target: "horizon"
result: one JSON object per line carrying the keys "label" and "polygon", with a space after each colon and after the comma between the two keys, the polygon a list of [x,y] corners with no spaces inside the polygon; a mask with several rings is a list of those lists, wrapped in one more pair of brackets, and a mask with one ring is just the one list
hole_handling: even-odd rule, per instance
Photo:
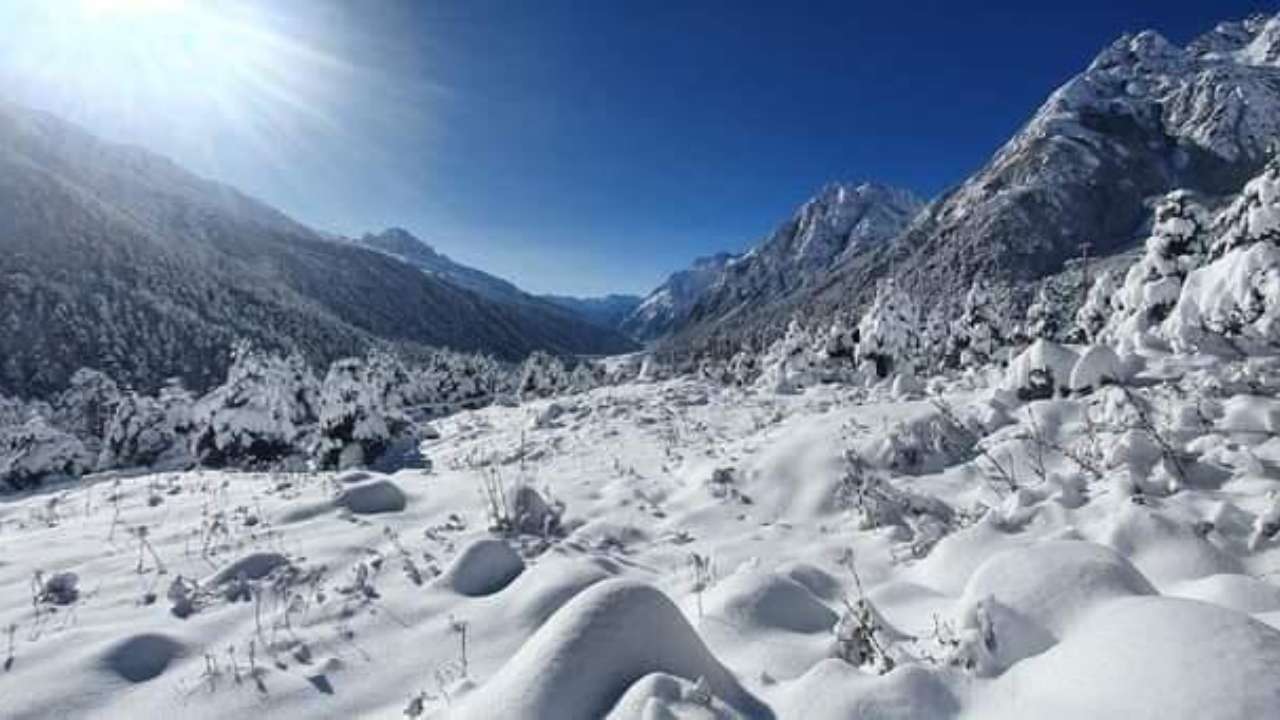
{"label": "horizon", "polygon": [[[872,181],[909,189],[928,200],[982,166],[1046,98],[1116,37],[1150,27],[1181,45],[1221,21],[1264,11],[1254,3],[1175,9],[1150,1],[1116,9],[1097,1],[1067,8],[983,7],[964,18],[948,17],[931,4],[899,8],[850,8],[818,1],[797,17],[780,4],[739,13],[726,3],[659,9],[624,2],[602,7],[564,1],[510,9],[495,3],[384,3],[372,10],[334,1],[227,2],[215,10],[201,0],[88,0],[52,5],[20,0],[0,9],[0,26],[15,31],[0,51],[0,75],[12,101],[64,117],[107,139],[146,147],[203,176],[233,186],[318,230],[353,237],[401,226],[448,257],[511,281],[530,293],[586,297],[645,294],[696,258],[750,249],[828,182]],[[917,30],[917,43],[877,28],[908,24]]]}

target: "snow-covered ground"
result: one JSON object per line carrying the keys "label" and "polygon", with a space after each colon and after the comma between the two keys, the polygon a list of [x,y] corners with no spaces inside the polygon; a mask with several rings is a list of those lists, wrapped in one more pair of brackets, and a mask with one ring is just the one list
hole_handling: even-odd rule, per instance
{"label": "snow-covered ground", "polygon": [[269,717],[654,718],[666,717],[897,718],[1259,718],[1280,708],[1280,559],[1278,490],[1280,486],[1280,368],[1266,360],[1235,364],[1193,357],[1147,357],[1133,382],[1067,398],[1024,402],[994,373],[934,382],[927,395],[900,382],[867,389],[829,385],[790,395],[751,392],[685,379],[602,388],[584,394],[459,414],[437,422],[439,437],[426,443],[432,471],[262,474],[208,472],[96,477],[0,503],[0,645],[5,654],[0,717]]}

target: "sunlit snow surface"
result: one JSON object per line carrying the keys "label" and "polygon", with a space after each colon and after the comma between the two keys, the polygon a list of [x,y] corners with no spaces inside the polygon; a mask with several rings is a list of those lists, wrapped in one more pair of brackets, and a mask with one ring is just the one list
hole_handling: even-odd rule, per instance
{"label": "sunlit snow surface", "polygon": [[[1132,392],[1106,387],[1080,399],[1020,402],[994,376],[955,378],[934,395],[891,396],[890,383],[878,388],[816,387],[795,395],[755,393],[682,380],[627,385],[530,405],[464,413],[441,420],[426,449],[435,470],[346,475],[192,473],[97,478],[0,503],[0,625],[8,666],[0,675],[1,717],[377,717],[556,718],[727,717],[1258,718],[1280,706],[1280,593],[1275,530],[1280,403],[1231,380],[1243,365],[1149,359]],[[531,533],[504,538],[489,531],[484,479],[514,507],[517,483],[531,485],[547,503]],[[883,657],[846,663],[836,629],[861,597]],[[1137,399],[1157,430],[1149,433],[1131,405]],[[1162,455],[1161,441],[1179,449],[1177,464]]]}

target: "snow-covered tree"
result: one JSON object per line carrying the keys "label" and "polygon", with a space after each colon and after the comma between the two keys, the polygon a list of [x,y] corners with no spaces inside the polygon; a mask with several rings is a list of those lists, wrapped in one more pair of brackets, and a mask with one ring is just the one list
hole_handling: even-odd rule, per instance
{"label": "snow-covered tree", "polygon": [[836,361],[843,360],[852,361],[856,359],[858,343],[858,332],[856,323],[850,323],[844,315],[838,315],[827,330],[824,341],[824,352],[827,357]]}
{"label": "snow-covered tree", "polygon": [[560,359],[543,351],[535,351],[527,357],[520,367],[517,391],[521,400],[550,397],[565,392],[569,386],[569,375]]}
{"label": "snow-covered tree", "polygon": [[919,361],[920,344],[919,337],[919,314],[914,300],[890,278],[879,281],[874,302],[859,321],[858,332],[859,336],[858,355],[861,362],[874,364],[875,374],[883,378],[894,372],[914,372]]}
{"label": "snow-covered tree", "polygon": [[1084,303],[1078,310],[1075,317],[1075,334],[1086,342],[1095,343],[1099,341],[1112,313],[1111,300],[1119,291],[1122,285],[1122,278],[1114,270],[1108,269],[1100,274],[1090,287]]}
{"label": "snow-covered tree", "polygon": [[194,398],[176,379],[165,386],[155,398],[135,393],[126,393],[118,405],[103,442],[98,464],[101,468],[150,466],[160,463],[183,466],[189,459],[189,437],[193,431]]}
{"label": "snow-covered tree", "polygon": [[96,446],[105,435],[123,394],[116,382],[103,372],[83,367],[71,377],[68,387],[54,399],[52,422],[91,445]]}
{"label": "snow-covered tree", "polygon": [[199,400],[195,414],[194,454],[200,463],[214,467],[245,464],[263,464],[279,461],[298,452],[306,445],[303,435],[316,419],[318,385],[315,376],[304,360],[297,354],[284,358],[257,350],[247,343],[238,343],[233,350],[227,381]]}
{"label": "snow-covered tree", "polygon": [[732,357],[727,365],[726,372],[732,383],[741,386],[751,385],[756,380],[760,372],[760,366],[757,356],[745,350],[741,350]]}
{"label": "snow-covered tree", "polygon": [[1211,246],[1208,264],[1186,276],[1176,303],[1162,330],[1177,350],[1213,350],[1230,348],[1233,352],[1274,352],[1280,348],[1280,160],[1273,160],[1262,173],[1247,183],[1239,196],[1221,213],[1215,226],[1216,239]]}
{"label": "snow-covered tree", "polygon": [[948,316],[948,308],[940,304],[930,309],[925,315],[921,336],[921,343],[925,360],[929,369],[936,370],[943,368],[947,363],[947,356],[952,343],[952,329],[950,320]]}
{"label": "snow-covered tree", "polygon": [[1003,323],[998,317],[995,302],[996,298],[993,289],[983,280],[975,279],[963,300],[960,316],[953,325],[951,357],[953,362],[965,367],[981,366],[995,359],[996,350],[1008,340]]}
{"label": "snow-covered tree", "polygon": [[0,482],[14,489],[26,489],[38,486],[46,480],[67,477],[77,477],[93,468],[93,455],[79,438],[54,426],[42,417],[34,416],[22,424],[0,429]]}
{"label": "snow-covered tree", "polygon": [[1280,246],[1280,155],[1273,158],[1262,172],[1247,183],[1238,197],[1221,214],[1215,224],[1216,238],[1210,247],[1210,258],[1217,260],[1232,250],[1263,242]]}
{"label": "snow-covered tree", "polygon": [[351,358],[334,362],[325,377],[320,394],[318,420],[318,437],[313,454],[317,465],[323,468],[346,468],[373,463],[410,424],[402,412],[404,388],[407,380],[404,369],[398,360],[385,353],[375,352],[363,359]]}
{"label": "snow-covered tree", "polygon": [[587,361],[582,361],[575,365],[569,376],[569,385],[572,391],[576,393],[586,392],[606,384],[607,374],[604,368],[600,364]]}
{"label": "snow-covered tree", "polygon": [[1178,301],[1184,280],[1188,274],[1203,264],[1207,254],[1208,212],[1188,191],[1175,191],[1161,199],[1155,209],[1152,232],[1145,244],[1145,253],[1126,273],[1124,284],[1112,298],[1112,315],[1103,335],[1109,340],[1127,345],[1141,341],[1141,337],[1163,322]]}
{"label": "snow-covered tree", "polygon": [[1028,306],[1022,334],[1025,340],[1030,342],[1039,339],[1052,340],[1056,339],[1061,329],[1060,317],[1058,313],[1059,301],[1053,297],[1047,284],[1041,284],[1032,303]]}

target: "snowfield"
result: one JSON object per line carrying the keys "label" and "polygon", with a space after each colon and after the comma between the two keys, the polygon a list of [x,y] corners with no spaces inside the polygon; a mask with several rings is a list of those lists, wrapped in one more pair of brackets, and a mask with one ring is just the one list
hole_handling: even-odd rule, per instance
{"label": "snowfield", "polygon": [[[1206,718],[1259,718],[1280,708],[1280,542],[1280,400],[1280,364],[1262,358],[1231,363],[1194,356],[1116,356],[1076,347],[1068,355],[1095,359],[1064,374],[1099,386],[1067,398],[1021,400],[1010,386],[1026,380],[1028,359],[1013,362],[1009,372],[971,371],[931,382],[928,393],[887,380],[873,386],[821,385],[786,394],[730,388],[692,379],[638,382],[560,398],[461,413],[435,422],[439,437],[425,442],[431,471],[254,474],[210,471],[94,477],[17,496],[0,505],[0,618],[6,656],[0,717],[377,717],[540,718]],[[1098,379],[1120,363],[1136,374],[1123,388]]]}

